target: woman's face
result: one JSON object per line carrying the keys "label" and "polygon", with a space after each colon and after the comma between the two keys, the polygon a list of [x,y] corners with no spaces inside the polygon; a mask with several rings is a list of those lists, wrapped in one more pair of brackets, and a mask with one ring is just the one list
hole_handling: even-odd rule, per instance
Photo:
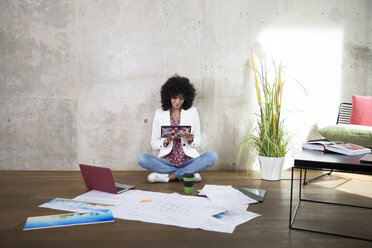
{"label": "woman's face", "polygon": [[171,104],[173,109],[180,109],[182,106],[184,102],[184,98],[183,95],[177,95],[176,97],[172,97],[171,100]]}

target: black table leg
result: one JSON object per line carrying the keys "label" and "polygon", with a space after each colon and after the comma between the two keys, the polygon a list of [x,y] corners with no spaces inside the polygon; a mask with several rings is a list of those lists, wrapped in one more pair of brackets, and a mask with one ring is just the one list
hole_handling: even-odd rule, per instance
{"label": "black table leg", "polygon": [[[304,201],[325,204],[329,204],[345,206],[351,207],[355,207],[367,209],[372,209],[372,207],[368,207],[348,204],[330,202],[313,200],[309,199],[302,198],[302,170],[303,168],[296,167],[292,167],[291,179],[290,202],[289,228],[291,229],[304,231],[308,231],[316,233],[331,235],[348,238],[350,238],[367,241],[372,241],[372,239],[370,239],[359,237],[328,232],[320,231],[299,227],[295,227],[294,225],[297,213],[300,207],[301,201]],[[298,168],[300,171],[299,185],[299,189],[298,202],[296,208],[294,211],[293,216],[292,213],[293,195],[294,173],[294,169]],[[305,179],[304,177],[304,181],[305,183]],[[305,170],[306,172],[306,167]]]}

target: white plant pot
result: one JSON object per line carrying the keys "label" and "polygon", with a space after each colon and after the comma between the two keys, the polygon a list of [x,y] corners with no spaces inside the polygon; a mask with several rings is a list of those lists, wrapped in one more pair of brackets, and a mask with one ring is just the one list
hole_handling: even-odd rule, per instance
{"label": "white plant pot", "polygon": [[281,174],[285,159],[285,157],[268,157],[258,156],[261,170],[261,178],[265,180],[280,180],[281,178]]}

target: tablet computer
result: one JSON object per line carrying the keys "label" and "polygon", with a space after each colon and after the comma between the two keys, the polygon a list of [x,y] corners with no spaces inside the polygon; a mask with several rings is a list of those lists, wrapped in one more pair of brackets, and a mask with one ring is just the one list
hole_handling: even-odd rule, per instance
{"label": "tablet computer", "polygon": [[164,138],[170,137],[173,138],[181,138],[182,134],[185,133],[191,133],[191,126],[161,126],[161,137]]}

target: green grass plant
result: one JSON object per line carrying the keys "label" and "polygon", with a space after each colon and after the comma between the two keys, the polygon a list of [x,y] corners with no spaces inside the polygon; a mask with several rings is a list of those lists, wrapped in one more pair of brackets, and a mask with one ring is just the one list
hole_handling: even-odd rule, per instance
{"label": "green grass plant", "polygon": [[[246,135],[242,139],[238,146],[237,157],[237,162],[239,162],[243,154],[248,152],[250,158],[253,150],[255,150],[258,155],[266,157],[284,157],[288,151],[290,137],[284,130],[284,122],[281,118],[282,106],[282,100],[285,80],[283,80],[283,68],[281,64],[277,65],[272,61],[273,69],[269,70],[265,63],[261,62],[259,67],[256,66],[252,50],[251,51],[251,66],[253,73],[254,83],[256,91],[257,100],[259,107],[259,113],[257,113],[257,125],[254,127],[249,129]],[[247,167],[251,163],[251,159],[248,158],[247,163]],[[272,80],[269,80],[269,75],[273,75]]]}

